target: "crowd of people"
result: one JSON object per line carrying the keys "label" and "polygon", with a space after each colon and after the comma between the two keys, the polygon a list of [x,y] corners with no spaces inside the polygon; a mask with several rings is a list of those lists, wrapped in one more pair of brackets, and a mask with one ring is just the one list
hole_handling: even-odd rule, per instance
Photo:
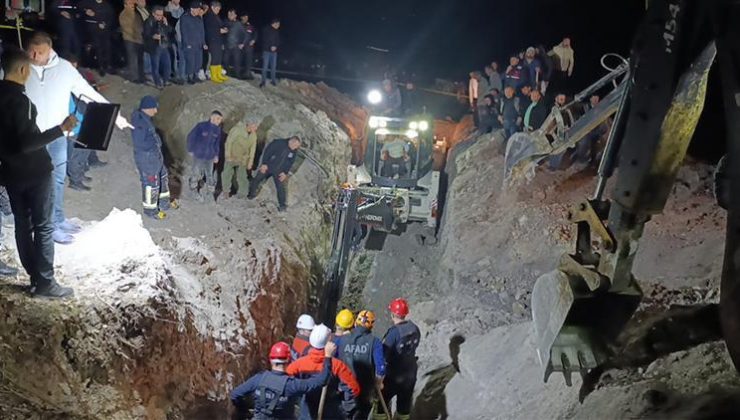
{"label": "crowd of people", "polygon": [[[295,418],[296,407],[300,402],[300,419],[324,418],[365,420],[369,418],[409,420],[411,411],[413,393],[418,369],[416,355],[421,336],[419,329],[409,318],[409,306],[407,300],[399,298],[389,303],[388,310],[393,324],[381,340],[372,333],[377,317],[371,310],[362,310],[356,313],[344,308],[336,315],[334,333],[324,324],[317,325],[310,315],[304,314],[299,317],[296,324],[297,333],[292,344],[278,342],[272,346],[269,355],[271,369],[254,375],[231,392],[231,399],[237,410],[237,418],[245,418],[249,405],[246,397],[251,397],[254,405],[254,418]],[[395,414],[389,412],[395,397]]]}
{"label": "crowd of people", "polygon": [[[574,69],[574,54],[570,38],[564,37],[560,43],[548,50],[543,45],[529,47],[524,51],[511,55],[508,65],[503,71],[495,61],[486,66],[483,71],[471,71],[468,85],[468,98],[475,125],[480,133],[486,133],[502,128],[506,142],[516,132],[532,132],[543,127],[553,108],[562,110],[561,116],[563,121],[557,122],[565,128],[569,127],[576,119],[572,111],[565,109],[573,88],[571,81]],[[594,143],[607,131],[601,126],[580,142],[574,157],[579,161],[592,162],[594,153]],[[595,95],[590,98],[589,103],[580,106],[584,111],[599,104],[600,97]],[[551,169],[559,169],[564,155],[554,156],[549,162]]]}
{"label": "crowd of people", "polygon": [[[21,262],[31,279],[30,291],[37,296],[60,298],[71,296],[74,290],[56,283],[53,269],[54,243],[71,244],[81,225],[66,217],[64,209],[64,192],[66,187],[81,191],[89,191],[87,171],[92,167],[105,165],[91,149],[76,146],[87,102],[109,103],[100,91],[93,74],[77,67],[77,62],[62,59],[52,47],[52,38],[46,33],[36,32],[27,43],[25,51],[7,47],[0,61],[3,69],[2,100],[13,112],[5,113],[0,122],[4,134],[0,146],[0,184],[6,188],[16,227],[16,241]],[[299,136],[270,141],[255,166],[258,120],[253,118],[238,123],[226,134],[222,129],[223,115],[216,109],[206,121],[196,124],[187,137],[189,193],[199,202],[208,197],[226,199],[234,195],[254,199],[264,181],[273,177],[278,198],[278,211],[287,210],[286,184],[301,144]],[[131,122],[119,115],[115,121],[119,129],[131,128],[134,150],[134,160],[141,179],[143,214],[156,219],[165,219],[167,210],[178,208],[180,204],[170,196],[168,171],[165,164],[162,141],[152,120],[159,108],[156,97],[144,96],[131,117]],[[225,144],[223,169],[220,173],[222,191],[215,191],[217,172],[214,166],[218,163],[222,144]],[[0,275],[15,275],[18,270],[0,263]]]}
{"label": "crowd of people", "polygon": [[[58,34],[58,51],[64,58],[81,57],[85,51],[101,75],[117,71],[113,54],[113,40],[121,35],[125,49],[125,76],[134,83],[148,83],[147,75],[151,75],[151,80],[158,89],[170,84],[199,83],[209,78],[213,83],[223,83],[228,76],[248,80],[254,79],[251,72],[257,40],[257,31],[246,12],[231,8],[224,12],[220,1],[204,2],[193,0],[183,5],[181,0],[170,0],[166,6],[156,5],[148,8],[146,0],[124,0],[123,9],[116,20],[114,9],[109,0],[54,0],[50,9]],[[276,80],[277,57],[280,46],[280,19],[274,19],[260,32],[263,63],[262,87],[268,79],[275,86]]]}

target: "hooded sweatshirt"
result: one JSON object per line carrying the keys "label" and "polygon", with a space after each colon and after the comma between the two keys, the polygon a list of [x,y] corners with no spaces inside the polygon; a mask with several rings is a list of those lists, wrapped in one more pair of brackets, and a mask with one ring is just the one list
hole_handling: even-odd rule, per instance
{"label": "hooded sweatshirt", "polygon": [[108,103],[108,100],[98,93],[68,61],[61,58],[52,50],[48,64],[41,66],[31,65],[31,75],[25,85],[26,94],[36,107],[38,111],[36,122],[40,130],[44,131],[60,124],[69,114],[69,102],[71,95],[81,98],[86,101]]}

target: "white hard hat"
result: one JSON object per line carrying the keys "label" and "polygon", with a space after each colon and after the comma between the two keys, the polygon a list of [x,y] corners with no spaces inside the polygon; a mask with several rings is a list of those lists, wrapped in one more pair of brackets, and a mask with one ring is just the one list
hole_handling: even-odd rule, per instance
{"label": "white hard hat", "polygon": [[331,330],[326,326],[324,324],[320,324],[313,329],[310,335],[309,341],[312,347],[318,349],[323,349],[326,345],[329,340],[331,334]]}
{"label": "white hard hat", "polygon": [[316,325],[314,320],[313,317],[307,314],[303,314],[298,318],[296,326],[299,329],[309,330],[313,330]]}

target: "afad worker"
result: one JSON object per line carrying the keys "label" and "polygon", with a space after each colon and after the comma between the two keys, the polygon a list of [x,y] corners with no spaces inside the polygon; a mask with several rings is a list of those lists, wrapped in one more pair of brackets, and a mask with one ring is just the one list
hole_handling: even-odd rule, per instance
{"label": "afad worker", "polygon": [[355,323],[355,328],[349,335],[345,335],[337,339],[338,357],[347,364],[356,376],[361,388],[361,394],[357,401],[357,410],[355,418],[367,419],[371,412],[376,388],[380,389],[379,385],[383,383],[386,368],[383,343],[371,333],[377,316],[372,311],[363,310],[358,313]]}
{"label": "afad worker", "polygon": [[[324,418],[329,419],[346,418],[355,404],[355,400],[360,394],[360,386],[351,370],[340,359],[332,358],[331,372],[332,376],[327,386],[327,392],[324,410]],[[314,376],[321,371],[324,357],[327,353],[325,348],[330,339],[331,330],[322,324],[315,327],[311,333],[310,338],[311,349],[307,355],[296,360],[287,367],[286,372],[290,375],[304,378]],[[301,404],[301,419],[317,419],[322,391],[318,389],[306,394]],[[340,388],[345,388],[347,392],[342,392]],[[344,405],[351,409],[343,409]]]}
{"label": "afad worker", "polygon": [[291,347],[291,352],[292,360],[295,360],[306,355],[310,349],[310,343],[309,341],[311,332],[316,326],[313,317],[307,314],[302,314],[298,319],[296,324],[297,332]]}
{"label": "afad worker", "polygon": [[298,136],[294,136],[288,139],[278,139],[274,140],[268,144],[263,153],[261,163],[255,176],[250,184],[248,199],[255,199],[260,186],[267,178],[272,177],[275,184],[279,204],[278,211],[282,212],[287,210],[287,204],[285,184],[286,184],[298,150],[301,146],[301,140]]}
{"label": "afad worker", "polygon": [[[409,307],[406,300],[400,298],[392,301],[388,306],[393,324],[386,333],[383,340],[385,358],[387,365],[384,386],[382,392],[386,405],[390,410],[392,398],[396,397],[396,413],[393,418],[399,420],[409,420],[412,406],[412,400],[418,369],[416,351],[420,341],[420,332],[418,327],[412,322],[406,319],[409,313]],[[377,406],[373,418],[377,420],[388,418]]]}
{"label": "afad worker", "polygon": [[159,221],[166,217],[166,211],[172,207],[177,208],[178,204],[170,201],[168,172],[164,162],[162,151],[162,141],[156,130],[152,118],[158,113],[158,104],[155,98],[151,96],[144,96],[140,102],[139,108],[132,113],[132,121],[134,128],[132,132],[134,151],[134,160],[139,173],[142,186],[142,202],[144,214]]}
{"label": "afad worker", "polygon": [[288,344],[284,342],[278,342],[272,346],[269,355],[272,370],[262,372],[250,378],[231,392],[231,400],[237,409],[237,419],[246,418],[248,413],[244,399],[247,395],[252,395],[255,403],[255,418],[264,420],[271,419],[294,419],[295,408],[298,398],[308,392],[320,389],[329,382],[332,359],[332,355],[336,348],[335,344],[330,342],[326,343],[323,355],[319,355],[321,368],[319,374],[306,379],[299,379],[286,375],[286,366],[290,361],[290,349]]}
{"label": "afad worker", "polygon": [[335,318],[335,341],[337,342],[343,337],[350,334],[354,325],[355,319],[354,314],[348,309],[341,309]]}

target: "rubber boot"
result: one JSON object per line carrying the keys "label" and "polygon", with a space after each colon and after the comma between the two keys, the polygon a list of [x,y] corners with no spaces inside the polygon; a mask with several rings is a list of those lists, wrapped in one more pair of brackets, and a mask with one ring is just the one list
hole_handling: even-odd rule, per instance
{"label": "rubber boot", "polygon": [[223,66],[221,65],[219,65],[215,67],[217,67],[218,75],[222,82],[224,82],[228,80],[228,77],[224,75]]}
{"label": "rubber boot", "polygon": [[220,76],[220,72],[218,69],[219,66],[210,66],[210,80],[215,83],[219,84],[223,83],[223,80],[218,76]]}

